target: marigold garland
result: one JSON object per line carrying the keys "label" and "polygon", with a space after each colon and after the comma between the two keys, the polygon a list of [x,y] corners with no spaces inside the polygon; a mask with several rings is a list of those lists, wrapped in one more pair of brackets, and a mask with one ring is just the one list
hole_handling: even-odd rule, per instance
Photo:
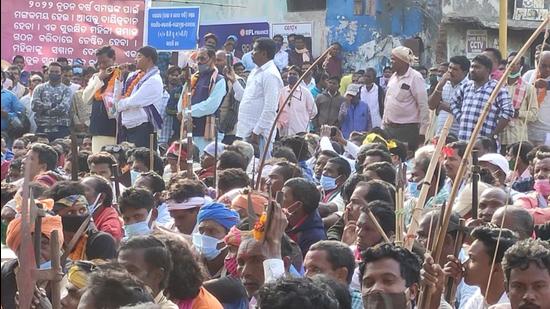
{"label": "marigold garland", "polygon": [[256,223],[255,223],[252,231],[254,239],[258,241],[264,239],[265,235],[265,227],[267,219],[267,214],[264,212]]}
{"label": "marigold garland", "polygon": [[116,81],[120,76],[121,73],[119,68],[118,70],[118,68],[113,71],[107,85],[107,86],[103,92],[99,88],[95,93],[93,98],[97,101],[101,101],[103,98],[103,94],[106,93],[112,93],[114,90],[114,86]]}

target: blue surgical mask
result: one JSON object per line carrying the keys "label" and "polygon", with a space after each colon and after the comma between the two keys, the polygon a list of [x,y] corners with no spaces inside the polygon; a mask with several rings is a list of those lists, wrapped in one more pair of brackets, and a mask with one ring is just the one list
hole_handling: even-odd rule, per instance
{"label": "blue surgical mask", "polygon": [[418,198],[420,193],[419,189],[418,188],[418,183],[413,181],[408,181],[408,183],[407,190],[410,196]]}
{"label": "blue surgical mask", "polygon": [[135,182],[140,175],[141,173],[137,171],[133,170],[131,170],[130,173],[131,178],[131,182],[132,186],[136,183]]}
{"label": "blue surgical mask", "polygon": [[193,233],[192,238],[193,244],[202,255],[209,261],[213,260],[221,253],[222,249],[217,248],[218,244],[222,243],[223,241],[216,238],[201,234],[197,233]]}
{"label": "blue surgical mask", "polygon": [[143,235],[147,235],[151,233],[151,230],[149,226],[149,215],[146,220],[139,222],[134,223],[132,224],[124,225],[125,237],[130,237]]}
{"label": "blue surgical mask", "polygon": [[40,264],[39,269],[42,270],[46,269],[50,269],[52,268],[52,264],[51,260],[47,260],[49,261],[45,261],[44,263]]}
{"label": "blue surgical mask", "polygon": [[321,177],[320,182],[320,184],[323,189],[323,190],[327,191],[335,189],[337,186],[336,182],[336,178],[331,177],[323,174]]}

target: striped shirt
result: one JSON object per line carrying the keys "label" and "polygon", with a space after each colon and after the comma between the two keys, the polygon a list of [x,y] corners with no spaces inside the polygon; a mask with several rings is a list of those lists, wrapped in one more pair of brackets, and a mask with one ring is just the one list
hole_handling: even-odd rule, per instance
{"label": "striped shirt", "polygon": [[[491,94],[497,85],[497,81],[491,79],[480,87],[476,89],[474,81],[469,81],[462,85],[456,92],[454,97],[450,103],[452,113],[459,125],[459,131],[458,138],[461,140],[469,140],[471,135],[484,108]],[[499,91],[483,124],[480,131],[480,136],[484,136],[491,137],[497,125],[499,119],[512,119],[514,112],[511,102],[511,98],[504,86]]]}

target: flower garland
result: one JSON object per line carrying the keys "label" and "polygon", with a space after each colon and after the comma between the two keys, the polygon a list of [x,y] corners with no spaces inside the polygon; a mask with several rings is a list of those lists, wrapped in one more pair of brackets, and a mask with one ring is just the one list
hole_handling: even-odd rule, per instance
{"label": "flower garland", "polygon": [[267,214],[264,212],[257,222],[255,223],[252,231],[254,239],[257,241],[264,239],[265,235],[265,231],[267,218]]}
{"label": "flower garland", "polygon": [[135,87],[143,77],[145,74],[145,72],[141,71],[140,72],[135,75],[135,76],[131,81],[123,95],[123,97],[129,97],[132,93],[132,92]]}
{"label": "flower garland", "polygon": [[101,101],[103,98],[103,94],[106,93],[112,93],[114,90],[114,86],[116,81],[120,76],[121,72],[120,69],[116,68],[111,75],[107,84],[107,86],[102,92],[101,88],[96,91],[94,95],[94,99],[97,101]]}

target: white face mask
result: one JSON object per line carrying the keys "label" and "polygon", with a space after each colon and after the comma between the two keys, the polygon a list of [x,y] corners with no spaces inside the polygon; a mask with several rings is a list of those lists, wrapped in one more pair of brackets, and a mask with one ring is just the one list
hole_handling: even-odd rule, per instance
{"label": "white face mask", "polygon": [[209,261],[214,259],[219,256],[219,255],[223,249],[217,249],[218,244],[223,243],[223,241],[216,238],[198,233],[193,233],[192,238],[193,244],[202,255]]}

